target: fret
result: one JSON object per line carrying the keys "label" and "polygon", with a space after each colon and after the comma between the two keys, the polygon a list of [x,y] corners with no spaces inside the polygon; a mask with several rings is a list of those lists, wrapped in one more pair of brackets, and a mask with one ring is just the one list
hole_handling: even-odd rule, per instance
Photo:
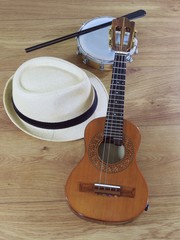
{"label": "fret", "polygon": [[110,116],[115,116],[118,115],[119,117],[121,113],[121,116],[124,112],[124,108],[114,108],[113,111],[110,109],[107,110],[107,115]]}
{"label": "fret", "polygon": [[114,134],[113,133],[120,135],[119,134],[124,132],[120,129],[105,129],[105,131],[108,135],[108,133]]}
{"label": "fret", "polygon": [[123,136],[123,132],[119,132],[115,131],[117,132],[111,132],[113,131],[107,132],[105,130],[105,136],[108,137],[115,138],[119,138]]}
{"label": "fret", "polygon": [[119,123],[118,125],[114,123],[110,124],[107,125],[107,127],[106,125],[104,129],[107,130],[112,130],[113,132],[114,129],[119,132],[124,131],[122,130],[123,122]]}
{"label": "fret", "polygon": [[113,108],[114,104],[119,105],[124,105],[124,99],[118,100],[120,99],[110,99],[109,101],[109,105],[113,104],[112,105]]}
{"label": "fret", "polygon": [[117,63],[119,64],[113,66],[113,69],[116,71],[126,71],[126,64],[122,63],[122,64]]}
{"label": "fret", "polygon": [[118,89],[112,89],[111,87],[109,95],[110,94],[115,94],[118,98],[119,94],[123,94],[124,97],[125,91],[124,90]]}
{"label": "fret", "polygon": [[113,108],[109,108],[108,106],[107,111],[107,115],[109,116],[110,115],[117,114],[122,113],[120,114],[124,113],[124,106],[118,106],[120,107],[114,106]]}
{"label": "fret", "polygon": [[108,136],[114,137],[116,136],[120,137],[118,136],[123,135],[123,131],[122,131],[118,129],[119,130],[113,129],[105,129],[104,132],[105,135]]}
{"label": "fret", "polygon": [[[121,123],[123,123],[123,119],[118,118],[118,119],[113,118],[109,117],[108,116],[107,123],[108,121],[108,125],[114,125],[118,124],[120,126]],[[112,122],[112,123],[111,124],[111,122]]]}
{"label": "fret", "polygon": [[116,126],[115,128],[111,129],[113,128],[108,128],[104,129],[104,131],[106,134],[110,133],[114,134],[112,133],[117,133],[118,135],[123,133],[122,129],[119,128],[119,130]]}
{"label": "fret", "polygon": [[122,114],[123,116],[124,110],[123,108],[119,109],[116,109],[116,112],[114,108],[113,110],[109,109],[107,111],[107,115],[110,116],[115,116],[113,117],[118,116],[119,118]]}
{"label": "fret", "polygon": [[[121,131],[122,131],[122,126],[115,126],[116,128],[116,130]],[[108,125],[106,127],[105,125],[105,130],[110,129],[112,129],[112,126]]]}
{"label": "fret", "polygon": [[115,71],[111,74],[114,75],[118,76],[125,75],[126,75],[126,71],[124,69],[119,72],[115,72]]}
{"label": "fret", "polygon": [[112,77],[112,81],[114,81],[112,83],[118,86],[119,85],[123,85],[124,87],[125,83],[125,76],[120,76],[122,77],[117,79],[117,77],[113,78],[115,77]]}
{"label": "fret", "polygon": [[105,131],[104,134],[106,137],[117,138],[118,137],[119,139],[119,137],[123,136],[123,132],[117,132],[119,131],[113,132],[112,131],[112,130],[108,132]]}
{"label": "fret", "polygon": [[124,111],[117,113],[113,113],[109,111],[108,113],[107,111],[107,116],[108,120],[111,120],[118,121],[122,119],[124,114]]}
{"label": "fret", "polygon": [[111,85],[110,89],[114,89],[115,91],[115,89],[120,90],[124,90],[125,92],[125,82],[122,84],[120,84],[112,83],[112,87]]}
{"label": "fret", "polygon": [[115,86],[112,88],[110,88],[110,92],[113,92],[114,94],[114,92],[118,94],[119,94],[120,91],[123,95],[125,92],[125,90],[123,89],[118,89],[116,85],[116,88]]}
{"label": "fret", "polygon": [[108,106],[107,110],[110,112],[112,112],[112,113],[120,110],[124,110],[124,107],[122,103],[121,105],[115,104],[110,104],[112,105]]}
{"label": "fret", "polygon": [[109,111],[114,108],[116,107],[122,109],[124,109],[124,104],[123,103],[121,104],[122,103],[117,103],[117,101],[115,101],[110,104],[109,105],[108,109]]}
{"label": "fret", "polygon": [[113,112],[115,114],[120,113],[124,113],[124,107],[122,106],[120,107],[113,107],[113,109],[108,107],[107,112],[107,114],[111,113],[112,116]]}
{"label": "fret", "polygon": [[125,81],[125,79],[116,79],[115,77],[115,80],[112,76],[112,83],[111,81],[112,85],[113,85],[113,84],[118,86],[119,84],[122,85],[120,84],[124,85]]}
{"label": "fret", "polygon": [[104,130],[105,132],[105,130],[108,131],[108,130],[111,131],[116,131],[117,133],[117,130],[119,134],[119,132],[123,132],[122,126],[123,128],[123,123],[117,125],[113,123],[112,125],[107,125]]}
{"label": "fret", "polygon": [[115,78],[112,77],[112,83],[114,81],[115,84],[120,84],[120,81],[122,85],[123,84],[125,83],[125,79],[126,78],[122,79],[117,78],[119,79]]}
{"label": "fret", "polygon": [[124,119],[118,120],[112,119],[108,119],[108,121],[106,121],[107,128],[108,127],[116,128],[114,127],[118,126],[116,127],[122,127],[124,123],[123,120]]}
{"label": "fret", "polygon": [[117,110],[115,113],[115,111],[113,112],[108,110],[107,112],[107,116],[108,120],[114,120],[115,121],[123,118],[124,114],[124,109],[119,109],[121,110]]}
{"label": "fret", "polygon": [[111,95],[115,95],[115,97],[118,93],[118,96],[124,96],[125,94],[125,92],[121,90],[113,89],[111,89],[110,92]]}
{"label": "fret", "polygon": [[124,116],[123,112],[121,113],[119,113],[115,115],[113,114],[107,114],[107,119],[110,123],[110,121],[115,123],[119,123],[119,122],[123,121],[123,116]]}
{"label": "fret", "polygon": [[119,64],[113,66],[113,68],[115,71],[126,70],[126,64],[122,63],[122,64],[117,63]]}
{"label": "fret", "polygon": [[[109,111],[113,112],[115,110],[120,110],[118,109],[122,110],[120,109],[124,110],[124,104],[120,104],[112,103],[114,104],[109,104],[108,108],[106,109]],[[111,105],[112,105],[112,106],[111,107]]]}
{"label": "fret", "polygon": [[123,71],[124,72],[114,72],[113,75],[119,76],[123,76],[127,74]]}
{"label": "fret", "polygon": [[110,91],[123,91],[121,92],[125,93],[125,84],[119,85],[113,84],[110,89]]}
{"label": "fret", "polygon": [[[124,100],[124,96],[117,96],[117,94],[113,100]],[[112,95],[109,96],[112,97]]]}
{"label": "fret", "polygon": [[121,105],[117,104],[112,104],[112,106],[109,106],[107,109],[108,112],[111,112],[120,110],[124,110],[124,106],[122,103]]}
{"label": "fret", "polygon": [[118,137],[119,139],[122,135],[123,137],[123,132],[116,132],[118,131],[114,132],[110,131],[111,132],[105,132],[105,136],[107,137],[116,138]]}
{"label": "fret", "polygon": [[125,93],[125,86],[123,85],[124,86],[120,85],[113,85],[110,89],[110,91],[121,91]]}
{"label": "fret", "polygon": [[[106,121],[107,128],[111,128],[116,129],[114,128],[118,127],[122,128],[123,126],[123,122],[121,121],[119,121],[118,124],[114,122],[108,122],[108,125]],[[105,128],[106,128],[106,127],[105,126]]]}
{"label": "fret", "polygon": [[112,78],[112,82],[111,80],[112,84],[114,80],[116,84],[117,82],[119,85],[120,81],[122,84],[125,83],[125,79],[118,79],[120,78],[116,79],[118,78],[113,78],[113,75]]}
{"label": "fret", "polygon": [[[123,74],[120,74],[118,76],[120,76],[120,77],[118,77],[118,79],[115,79],[115,80],[118,80],[121,79],[121,80],[125,80],[126,77],[126,74],[123,75]],[[115,75],[117,77],[117,73],[113,73],[112,78],[114,78]],[[113,80],[114,80],[114,79]]]}
{"label": "fret", "polygon": [[120,121],[123,117],[124,114],[122,113],[124,112],[116,114],[110,114],[112,113],[107,114],[107,120],[112,121],[116,123]]}
{"label": "fret", "polygon": [[[125,66],[120,68],[122,69],[119,71],[126,72],[126,67]],[[115,67],[112,68],[114,69],[119,69],[119,66]],[[113,72],[112,74],[117,74]],[[119,73],[120,75],[120,72]]]}
{"label": "fret", "polygon": [[120,67],[121,67],[125,69],[126,67],[126,63],[123,62],[125,61],[116,61],[114,65],[114,67],[117,67],[115,68]]}
{"label": "fret", "polygon": [[117,98],[117,94],[118,94],[118,100],[120,97],[122,101],[124,99],[124,95],[120,95],[120,94],[116,93],[112,94],[114,93],[109,94],[112,96],[115,96],[116,100]]}
{"label": "fret", "polygon": [[113,66],[113,71],[114,69],[113,73],[116,73],[116,71],[120,73],[122,71],[126,71],[126,62],[125,64],[123,63],[121,64],[120,64]]}
{"label": "fret", "polygon": [[112,84],[111,88],[109,88],[115,90],[115,89],[124,91],[125,90],[125,86],[124,85]]}
{"label": "fret", "polygon": [[110,91],[109,95],[110,94],[112,93],[113,94],[118,94],[125,95],[125,90],[121,88],[111,88]]}

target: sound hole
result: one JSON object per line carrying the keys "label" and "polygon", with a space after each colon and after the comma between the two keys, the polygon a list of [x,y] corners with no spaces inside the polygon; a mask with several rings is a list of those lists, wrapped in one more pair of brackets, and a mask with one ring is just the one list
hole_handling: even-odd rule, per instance
{"label": "sound hole", "polygon": [[[103,137],[104,139],[103,133],[99,133],[93,137],[90,142],[88,148],[88,153],[89,159],[96,168],[102,171],[110,173],[114,173],[119,172],[127,168],[134,158],[134,150],[133,145],[131,141],[128,137],[124,136],[122,144],[121,146],[111,143],[104,143],[103,141]],[[110,147],[110,151],[106,150],[109,149],[106,147]],[[108,159],[108,153],[110,157]],[[104,157],[103,156],[104,153]]]}
{"label": "sound hole", "polygon": [[99,147],[99,149],[98,151],[100,159],[105,163],[113,164],[118,162],[122,160],[124,158],[125,154],[125,147],[123,145],[119,146],[111,143],[106,143],[102,142]]}

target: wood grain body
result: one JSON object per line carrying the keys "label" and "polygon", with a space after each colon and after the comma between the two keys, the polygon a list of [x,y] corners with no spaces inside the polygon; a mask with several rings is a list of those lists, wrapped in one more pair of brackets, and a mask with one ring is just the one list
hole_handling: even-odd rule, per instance
{"label": "wood grain body", "polygon": [[[85,133],[85,148],[86,148],[84,157],[73,171],[68,179],[66,187],[66,195],[68,202],[72,209],[76,212],[81,216],[91,219],[106,222],[118,223],[130,221],[134,218],[138,216],[145,208],[147,203],[148,193],[147,186],[145,181],[136,163],[136,154],[139,146],[140,140],[140,135],[139,131],[133,124],[126,120],[124,122],[124,135],[132,140],[134,149],[134,154],[132,162],[125,170],[119,171],[115,173],[107,173],[96,168],[92,163],[89,156],[89,148],[91,144],[91,140],[93,143],[93,138],[98,132],[103,132],[104,126],[105,118],[100,118],[92,121],[87,127]],[[135,188],[135,197],[131,198],[125,197],[104,196],[97,194],[93,192],[81,192],[79,188],[79,183],[98,183],[101,175],[101,179],[106,179],[107,176],[106,184],[115,185],[125,186]],[[115,168],[117,164],[113,164]]]}

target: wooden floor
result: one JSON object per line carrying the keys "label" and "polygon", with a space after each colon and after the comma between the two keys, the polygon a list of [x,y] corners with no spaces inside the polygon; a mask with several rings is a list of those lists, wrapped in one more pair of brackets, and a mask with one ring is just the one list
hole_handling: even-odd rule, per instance
{"label": "wooden floor", "polygon": [[[32,239],[55,240],[63,239],[90,240],[101,239],[105,240],[120,239],[136,240],[179,239],[180,233],[180,100],[180,0],[114,1],[108,1],[96,0],[86,1],[78,0],[74,1],[38,0],[25,1],[21,0],[12,1],[8,0],[0,0],[0,136],[0,240],[28,240]],[[99,77],[109,91],[111,72],[101,72],[83,64],[76,54],[76,41],[73,39],[27,54],[24,49],[33,45],[77,31],[83,22],[98,16],[120,16],[139,9],[143,9],[147,11],[146,17],[136,20],[136,29],[138,30],[139,54],[134,56],[134,61],[127,66],[127,79],[125,113],[125,118],[129,119],[141,129],[142,141],[137,157],[139,166],[148,184],[150,207],[149,211],[143,213],[133,222],[123,225],[107,225],[89,222],[79,218],[70,210],[65,198],[64,188],[67,177],[84,154],[84,144],[83,140],[66,143],[54,143],[33,138],[19,130],[9,119],[4,110],[2,97],[4,88],[8,79],[23,62],[36,56],[55,56],[69,61],[92,72]]]}

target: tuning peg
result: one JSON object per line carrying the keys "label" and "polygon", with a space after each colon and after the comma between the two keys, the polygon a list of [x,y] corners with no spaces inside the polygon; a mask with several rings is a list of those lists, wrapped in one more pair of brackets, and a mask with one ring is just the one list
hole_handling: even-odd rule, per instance
{"label": "tuning peg", "polygon": [[133,59],[131,55],[129,54],[127,54],[126,59],[127,62],[133,62]]}
{"label": "tuning peg", "polygon": [[112,33],[112,27],[110,27],[109,30],[109,34],[111,37]]}
{"label": "tuning peg", "polygon": [[136,54],[138,54],[138,48],[136,46],[135,53]]}
{"label": "tuning peg", "polygon": [[110,26],[109,31],[109,47],[112,48],[112,28]]}
{"label": "tuning peg", "polygon": [[112,39],[109,39],[109,47],[112,48]]}
{"label": "tuning peg", "polygon": [[133,58],[131,57],[130,56],[129,62],[133,62]]}

